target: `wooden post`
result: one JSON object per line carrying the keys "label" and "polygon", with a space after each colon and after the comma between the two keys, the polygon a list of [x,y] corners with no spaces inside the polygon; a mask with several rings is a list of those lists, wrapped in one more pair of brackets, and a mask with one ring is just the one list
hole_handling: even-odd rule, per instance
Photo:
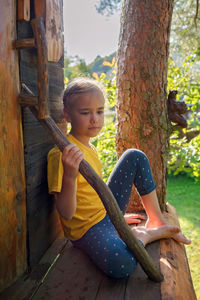
{"label": "wooden post", "polygon": [[49,116],[48,103],[47,101],[48,97],[48,70],[47,49],[47,42],[45,36],[45,30],[43,20],[40,16],[39,18],[33,19],[31,23],[33,29],[38,55],[38,118],[41,119],[47,118]]}
{"label": "wooden post", "polygon": [[18,0],[18,20],[21,21],[29,21],[30,19],[30,0]]}

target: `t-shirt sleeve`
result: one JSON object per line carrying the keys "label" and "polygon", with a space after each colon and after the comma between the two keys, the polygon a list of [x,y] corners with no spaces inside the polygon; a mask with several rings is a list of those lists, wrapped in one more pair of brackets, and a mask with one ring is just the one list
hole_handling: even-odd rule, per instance
{"label": "t-shirt sleeve", "polygon": [[48,157],[47,161],[48,161],[47,171],[48,185],[48,189],[50,194],[58,193],[61,191],[62,185],[63,171],[62,158],[62,154],[59,150],[54,148],[48,153]]}

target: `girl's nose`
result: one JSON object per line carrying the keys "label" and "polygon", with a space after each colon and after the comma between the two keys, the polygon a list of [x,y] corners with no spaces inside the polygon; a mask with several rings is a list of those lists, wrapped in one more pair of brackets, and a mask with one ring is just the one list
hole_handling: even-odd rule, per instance
{"label": "girl's nose", "polygon": [[91,120],[90,120],[92,124],[96,123],[97,119],[97,118],[96,114],[91,114]]}

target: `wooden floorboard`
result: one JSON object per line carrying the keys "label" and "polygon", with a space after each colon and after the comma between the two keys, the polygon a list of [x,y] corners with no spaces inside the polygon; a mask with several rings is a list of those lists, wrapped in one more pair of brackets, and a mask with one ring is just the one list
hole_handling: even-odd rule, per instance
{"label": "wooden floorboard", "polygon": [[[3,300],[162,300],[196,300],[186,256],[185,251],[183,246],[170,239],[166,239],[159,242],[155,242],[147,246],[147,251],[153,259],[156,264],[161,266],[161,270],[165,279],[161,284],[150,281],[139,265],[137,267],[135,271],[128,279],[118,280],[112,279],[104,275],[90,260],[83,252],[72,246],[72,244],[63,237],[55,241],[55,242],[42,259],[38,265],[29,276],[25,276],[20,280],[17,281],[15,285],[6,290],[0,297]],[[178,222],[174,210],[171,210],[167,216],[171,224]],[[54,260],[54,265],[51,264]]]}
{"label": "wooden floorboard", "polygon": [[[123,299],[128,300],[159,300],[161,299],[160,284],[161,283],[156,283],[148,279],[147,275],[145,273],[142,269],[140,265],[138,264],[135,271],[129,278],[126,290],[125,298]],[[152,258],[156,265],[159,267],[159,251],[159,242],[154,242],[146,247],[147,251]]]}
{"label": "wooden floorboard", "polygon": [[103,276],[97,295],[95,299],[96,300],[108,300],[106,299],[113,300],[119,299],[121,300],[125,298],[126,287],[127,285],[128,279],[114,279],[104,276]]}
{"label": "wooden floorboard", "polygon": [[51,266],[56,257],[62,250],[65,246],[67,241],[64,237],[58,237],[42,258],[39,264],[34,268],[33,269],[31,273],[26,273],[22,276],[11,286],[3,291],[4,292],[0,294],[0,300],[27,300],[31,299],[33,294],[36,292],[41,281],[45,274]]}
{"label": "wooden floorboard", "polygon": [[69,242],[65,248],[62,254],[55,265],[53,270],[49,274],[45,281],[41,286],[34,298],[34,300],[45,300],[49,299],[58,300],[87,300],[91,300],[95,299],[103,276],[95,266],[83,252],[76,248]]}

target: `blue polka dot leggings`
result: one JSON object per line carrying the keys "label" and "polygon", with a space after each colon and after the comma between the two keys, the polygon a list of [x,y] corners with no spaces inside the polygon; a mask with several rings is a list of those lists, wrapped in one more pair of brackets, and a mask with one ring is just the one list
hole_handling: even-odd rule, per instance
{"label": "blue polka dot leggings", "polygon": [[[87,253],[94,263],[107,275],[114,278],[124,278],[129,276],[135,269],[137,262],[133,255],[129,250],[125,243],[121,240],[116,231],[107,214],[104,219],[90,228],[82,238],[76,241],[72,241],[75,246]],[[107,183],[116,199],[121,210],[124,215],[128,206],[133,183],[141,197],[142,196],[148,194],[153,191],[156,187],[154,183],[148,159],[144,153],[135,149],[128,149],[121,157],[117,163],[110,176]]]}

